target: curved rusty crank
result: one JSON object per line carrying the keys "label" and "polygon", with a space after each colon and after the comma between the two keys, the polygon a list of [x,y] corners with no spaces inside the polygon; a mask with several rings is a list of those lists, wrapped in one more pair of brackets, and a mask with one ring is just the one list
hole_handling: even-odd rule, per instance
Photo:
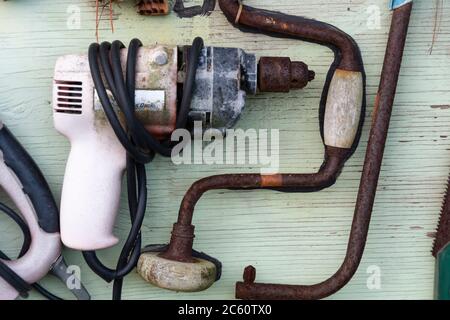
{"label": "curved rusty crank", "polygon": [[384,151],[399,75],[412,7],[412,1],[394,10],[381,79],[375,104],[372,125],[355,211],[346,257],[340,268],[332,277],[321,283],[308,286],[261,284],[254,283],[256,272],[253,267],[248,267],[244,273],[244,282],[236,283],[236,297],[242,299],[319,299],[324,298],[338,291],[350,281],[359,266],[364,250],[368,232]]}
{"label": "curved rusty crank", "polygon": [[[192,219],[195,205],[201,196],[210,189],[269,189],[287,192],[303,192],[316,191],[329,187],[335,183],[346,161],[352,154],[358,144],[364,117],[365,101],[365,72],[359,48],[351,36],[329,24],[310,19],[242,6],[241,1],[233,1],[219,1],[220,7],[230,22],[248,31],[268,33],[277,37],[286,37],[318,43],[329,47],[335,52],[335,59],[328,73],[319,108],[320,127],[325,151],[324,160],[318,172],[309,174],[282,174],[272,175],[244,174],[213,176],[194,183],[185,196],[181,205],[178,221],[174,226],[169,246],[163,252],[142,254],[138,269],[143,278],[160,287],[177,291],[202,291],[219,278],[214,275],[214,265],[205,261],[200,262],[192,253],[194,230]],[[283,83],[287,84],[286,89],[274,76],[276,70],[284,70],[282,60],[273,58],[260,61],[258,85],[261,92],[270,91],[287,92],[297,77],[294,71]],[[184,270],[176,273],[157,270]],[[299,82],[293,87],[301,87],[305,85]],[[199,274],[208,274],[206,281],[204,276],[199,278]],[[308,74],[308,78],[314,76]]]}
{"label": "curved rusty crank", "polygon": [[[333,276],[321,283],[308,286],[262,284],[254,283],[257,271],[252,267],[247,267],[244,274],[244,282],[236,283],[236,297],[240,299],[321,299],[333,294],[347,284],[357,270],[363,254],[376,192],[395,94],[412,6],[412,2],[395,9],[394,13],[380,85],[374,112],[371,131],[346,257],[341,267]],[[330,139],[333,135],[327,127],[327,101],[330,97],[330,90],[326,85],[324,90],[325,120],[322,126],[325,148],[325,160],[319,172],[314,174],[281,174],[268,176],[255,174],[239,174],[208,177],[193,184],[186,194],[181,205],[177,222],[174,226],[170,243],[166,251],[150,259],[162,264],[172,261],[194,265],[197,261],[192,255],[192,250],[194,235],[194,227],[192,223],[193,212],[196,204],[203,194],[210,190],[225,189],[273,189],[285,191],[304,191],[319,190],[334,184],[346,160],[357,141],[350,139],[351,143]],[[312,41],[329,46],[336,52],[335,69],[330,71],[331,79],[338,78],[347,72],[363,71],[358,49],[352,38],[333,26],[305,18],[290,16],[244,6],[237,0],[219,0],[220,7],[230,21],[238,26],[255,31]],[[332,87],[333,80],[327,84]]]}

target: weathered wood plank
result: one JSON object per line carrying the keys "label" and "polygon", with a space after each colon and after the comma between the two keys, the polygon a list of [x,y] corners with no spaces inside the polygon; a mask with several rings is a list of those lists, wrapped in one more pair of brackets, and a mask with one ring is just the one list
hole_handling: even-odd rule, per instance
{"label": "weathered wood plank", "polygon": [[[234,298],[234,282],[240,279],[244,267],[250,263],[258,267],[258,280],[267,282],[312,283],[322,280],[336,270],[343,259],[365,152],[372,108],[382,65],[390,19],[386,0],[327,0],[305,1],[285,0],[282,4],[267,0],[245,0],[248,4],[298,15],[303,15],[330,22],[354,36],[362,50],[367,72],[368,110],[361,145],[348,163],[337,184],[328,190],[311,194],[283,194],[265,191],[243,192],[220,191],[208,193],[199,203],[194,221],[197,226],[196,248],[219,258],[224,264],[224,278],[206,292],[197,294],[177,294],[150,287],[135,274],[130,275],[125,282],[124,297],[132,299]],[[436,1],[417,1],[414,10],[383,168],[366,251],[359,271],[349,285],[333,297],[340,299],[386,299],[432,299],[434,262],[430,254],[432,239],[450,166],[450,8],[445,2],[436,28]],[[40,165],[59,200],[63,173],[69,147],[68,142],[54,130],[51,115],[51,82],[55,60],[60,55],[86,51],[90,42],[95,41],[95,18],[94,1],[24,1],[0,1],[0,117],[10,127]],[[332,54],[328,49],[303,42],[242,33],[230,26],[218,9],[208,18],[178,19],[174,16],[153,18],[136,16],[131,1],[115,9],[115,33],[110,33],[108,21],[102,20],[100,27],[100,40],[122,39],[124,43],[136,36],[146,43],[186,44],[198,35],[204,36],[206,43],[221,46],[237,46],[260,55],[285,55],[305,61],[318,75],[306,90],[284,94],[265,94],[249,99],[247,108],[238,126],[242,128],[279,128],[282,141],[280,147],[282,172],[312,172],[321,164],[323,150],[318,129],[317,107],[327,69],[332,60]],[[143,230],[144,243],[166,243],[177,213],[179,204],[186,190],[195,180],[212,174],[232,172],[256,172],[258,168],[189,165],[175,167],[169,160],[159,158],[148,167],[150,191],[148,212]],[[67,260],[82,267],[82,278],[95,299],[110,299],[111,286],[103,282],[86,267],[79,253],[66,250]],[[10,254],[17,252],[20,242],[19,231],[7,219],[0,216],[0,247]],[[369,290],[366,285],[368,267],[373,265],[381,268],[381,290]],[[73,30],[67,29],[68,7],[74,3],[81,9],[81,29]],[[129,224],[124,197],[116,232],[123,238],[128,230]],[[63,287],[50,277],[43,282],[56,293],[68,297]],[[379,7],[381,28],[368,29],[368,22]],[[118,252],[118,248],[100,254],[104,261],[112,265]],[[437,29],[433,45],[433,32]]]}

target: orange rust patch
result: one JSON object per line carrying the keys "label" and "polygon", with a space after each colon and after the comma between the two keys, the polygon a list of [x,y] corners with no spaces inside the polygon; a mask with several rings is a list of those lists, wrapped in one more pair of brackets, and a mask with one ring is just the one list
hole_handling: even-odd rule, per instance
{"label": "orange rust patch", "polygon": [[283,186],[282,176],[278,174],[276,175],[262,175],[261,178],[261,186],[264,187],[279,187]]}
{"label": "orange rust patch", "polygon": [[380,99],[380,95],[378,93],[375,98],[374,108],[372,116],[372,126],[375,121],[375,118],[379,108]]}

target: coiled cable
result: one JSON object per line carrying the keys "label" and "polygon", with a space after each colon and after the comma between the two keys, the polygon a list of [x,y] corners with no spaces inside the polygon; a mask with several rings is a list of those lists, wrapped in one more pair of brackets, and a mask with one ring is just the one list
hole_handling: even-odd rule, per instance
{"label": "coiled cable", "polygon": [[[169,140],[161,142],[149,133],[135,115],[135,84],[136,60],[138,49],[143,45],[139,39],[134,39],[129,43],[126,65],[125,80],[121,66],[120,53],[125,46],[120,41],[97,43],[90,44],[88,55],[91,73],[97,93],[108,120],[118,139],[127,152],[127,187],[129,211],[132,225],[117,262],[116,269],[111,269],[105,266],[98,258],[95,251],[84,251],[83,255],[88,265],[95,273],[108,282],[114,281],[113,290],[113,300],[120,300],[123,283],[123,278],[133,270],[137,263],[141,252],[141,229],[147,204],[147,180],[145,166],[153,160],[156,153],[166,157],[171,157],[173,146]],[[177,115],[176,129],[186,128],[200,55],[204,45],[202,38],[195,38],[189,53],[182,98]],[[108,96],[102,75],[118,106],[125,119],[125,129],[121,124]]]}

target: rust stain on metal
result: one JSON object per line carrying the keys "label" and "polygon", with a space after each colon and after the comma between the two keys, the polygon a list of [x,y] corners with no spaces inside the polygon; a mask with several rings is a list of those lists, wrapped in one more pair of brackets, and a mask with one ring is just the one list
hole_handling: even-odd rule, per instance
{"label": "rust stain on metal", "polygon": [[401,64],[412,7],[412,2],[394,11],[385,59],[379,89],[378,107],[374,113],[373,122],[368,145],[353,221],[345,259],[338,271],[330,278],[318,284],[308,286],[261,284],[250,282],[246,279],[236,284],[236,297],[243,299],[316,299],[324,298],[336,292],[348,283],[355,273],[359,265],[364,251],[381,168],[384,151]]}
{"label": "rust stain on metal", "polygon": [[137,10],[138,13],[142,15],[153,16],[164,15],[168,15],[169,13],[169,4],[168,0],[141,0],[136,4]]}
{"label": "rust stain on metal", "polygon": [[283,185],[283,180],[281,175],[262,175],[261,178],[261,187],[282,187]]}
{"label": "rust stain on metal", "polygon": [[311,81],[315,79],[315,73],[309,70],[307,65],[302,62],[292,62],[290,58],[280,57],[262,57],[259,62],[258,69],[258,85],[261,92],[288,92],[292,89],[303,89]]}
{"label": "rust stain on metal", "polygon": [[237,25],[244,28],[257,29],[261,32],[272,34],[282,34],[288,37],[317,43],[326,44],[335,47],[341,52],[342,58],[337,68],[350,71],[360,71],[361,68],[359,56],[359,51],[354,40],[349,35],[335,27],[312,19],[263,10],[243,5],[240,11],[240,4],[238,0],[219,0],[220,7],[226,16],[230,23],[235,24],[237,15],[241,11]]}
{"label": "rust stain on metal", "polygon": [[[344,263],[334,276],[319,284],[308,286],[261,284],[255,283],[256,269],[250,266],[245,269],[243,282],[236,283],[236,297],[242,299],[319,299],[331,295],[343,287],[351,278],[358,268],[365,245],[385,145],[396,85],[400,68],[401,59],[411,7],[407,5],[408,11],[402,8],[394,13],[394,19],[380,89],[379,98],[380,104],[375,113],[372,131],[370,137],[347,253]],[[240,174],[212,176],[198,181],[191,186],[181,204],[177,223],[174,226],[169,247],[161,256],[167,259],[184,262],[192,262],[192,248],[194,237],[194,228],[192,221],[195,206],[204,193],[211,190],[224,189],[278,189],[288,191],[302,191],[321,190],[334,184],[352,150],[350,149],[325,146],[324,162],[317,173],[309,174],[283,174],[272,176],[263,176],[256,174]],[[289,16],[279,13],[243,6],[236,0],[219,0],[220,7],[233,25],[237,19],[240,26],[261,32],[326,44],[335,47],[339,51],[337,68],[346,71],[364,72],[358,47],[350,36],[336,28],[324,23],[300,17]],[[292,79],[292,65],[288,66],[288,61],[270,59],[267,63],[264,59],[262,68],[269,66],[273,69],[278,68],[291,71],[280,71],[278,79]],[[292,81],[285,80],[278,90],[285,90],[292,85]],[[312,76],[308,72],[303,72],[305,81]],[[274,84],[262,83],[272,90]],[[268,74],[261,79],[269,78]]]}

